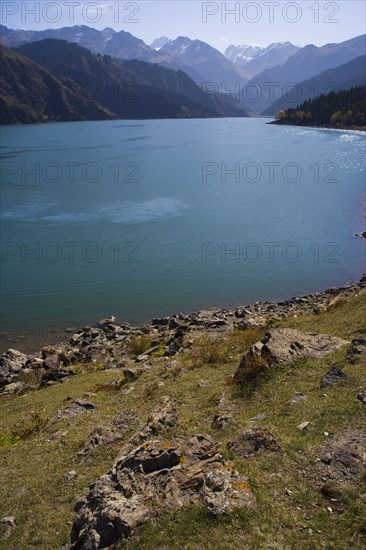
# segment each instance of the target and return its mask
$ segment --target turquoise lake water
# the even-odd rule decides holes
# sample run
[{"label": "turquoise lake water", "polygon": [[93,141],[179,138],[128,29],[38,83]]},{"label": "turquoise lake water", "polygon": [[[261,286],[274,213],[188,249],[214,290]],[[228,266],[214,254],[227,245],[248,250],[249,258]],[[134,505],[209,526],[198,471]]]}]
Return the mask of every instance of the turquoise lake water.
[{"label": "turquoise lake water", "polygon": [[[131,323],[149,322],[152,317],[214,306],[232,306],[260,300],[279,299],[356,281],[365,270],[365,241],[352,235],[364,230],[365,204],[365,135],[359,132],[270,126],[265,119],[212,119],[206,120],[122,121],[92,122],[1,127],[1,255],[2,279],[1,290],[3,347],[25,347],[24,336],[35,344],[53,333],[96,321],[111,314]],[[16,346],[9,336],[15,334],[24,335]]]}]

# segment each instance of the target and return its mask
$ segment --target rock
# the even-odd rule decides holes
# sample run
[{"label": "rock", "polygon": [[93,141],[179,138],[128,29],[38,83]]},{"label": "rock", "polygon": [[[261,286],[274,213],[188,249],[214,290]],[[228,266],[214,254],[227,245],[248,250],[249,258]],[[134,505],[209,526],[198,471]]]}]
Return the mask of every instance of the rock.
[{"label": "rock", "polygon": [[77,475],[76,471],[75,470],[71,470],[73,471],[70,471],[63,476],[64,480],[65,483],[67,484],[74,480]]},{"label": "rock", "polygon": [[41,355],[43,360],[50,356],[56,355],[58,354],[60,350],[58,350],[53,346],[44,346],[41,351]]},{"label": "rock", "polygon": [[96,427],[89,435],[82,450],[77,454],[91,456],[97,448],[113,443],[123,438],[123,437],[137,421],[137,415],[135,410],[125,409],[115,417],[110,424]]},{"label": "rock", "polygon": [[4,386],[0,389],[0,394],[3,395],[16,395],[23,393],[28,390],[30,389],[34,389],[34,387],[24,383],[24,382],[19,381],[17,382],[13,382]]},{"label": "rock", "polygon": [[267,415],[265,414],[267,413],[260,413],[256,415],[255,416],[250,418],[249,421],[250,422],[257,422],[257,421],[265,419]]},{"label": "rock", "polygon": [[99,321],[99,325],[103,326],[105,325],[112,324],[116,323],[117,319],[115,316],[110,316],[109,318],[103,319]]},{"label": "rock", "polygon": [[43,364],[45,369],[54,371],[57,370],[60,365],[60,361],[57,355],[49,355],[44,359]]},{"label": "rock", "polygon": [[320,358],[329,353],[336,351],[348,343],[347,341],[332,336],[301,332],[297,330],[288,328],[276,328],[271,330],[258,342],[252,346],[244,356],[234,376],[234,381],[239,382],[243,382],[243,373],[254,364],[261,362],[269,366],[290,363],[303,358]]},{"label": "rock", "polygon": [[13,382],[17,381],[17,376],[25,366],[28,359],[28,356],[16,350],[12,349],[8,349],[0,358],[0,388],[4,386]]},{"label": "rock", "polygon": [[57,431],[49,437],[47,441],[50,442],[54,442],[59,441],[62,443],[66,442],[64,440],[68,432],[67,430],[59,430]]},{"label": "rock", "polygon": [[212,428],[220,431],[224,429],[228,424],[232,422],[232,417],[231,415],[219,414],[215,414],[212,424]]},{"label": "rock", "polygon": [[250,316],[243,318],[245,319],[239,322],[238,323],[238,329],[243,330],[253,328],[260,328],[265,326],[267,320],[265,316],[257,315],[256,316],[252,315],[254,316]]},{"label": "rock", "polygon": [[4,526],[5,530],[4,535],[3,533],[3,538],[8,538],[10,535],[12,531],[16,526],[16,520],[15,516],[7,516],[0,519],[0,526]]},{"label": "rock", "polygon": [[4,534],[3,532],[1,539],[2,538],[6,539],[10,537],[11,533],[16,526],[16,518],[13,516],[7,516],[0,519],[0,526],[4,526],[5,530]]},{"label": "rock", "polygon": [[58,411],[54,417],[49,422],[54,422],[60,420],[90,411],[95,411],[98,407],[94,403],[81,399],[76,399],[78,400],[73,400],[71,404],[66,409],[62,411]]},{"label": "rock", "polygon": [[170,319],[169,317],[164,317],[166,318],[153,318],[152,321],[152,325],[161,327],[163,326],[167,327],[169,325]]},{"label": "rock", "polygon": [[301,423],[297,426],[297,429],[300,431],[306,431],[308,428],[310,424],[310,422],[309,421],[305,421]]},{"label": "rock", "polygon": [[359,337],[357,338],[352,340],[352,342],[348,352],[348,359],[350,363],[355,364],[365,355],[366,351],[366,337]]},{"label": "rock", "polygon": [[203,379],[199,381],[198,384],[199,387],[202,388],[208,387],[210,384],[208,380],[205,380]]},{"label": "rock", "polygon": [[357,400],[358,400],[362,403],[366,405],[366,390],[362,390],[364,391],[359,392],[357,396]]},{"label": "rock", "polygon": [[328,309],[335,308],[342,304],[344,302],[345,298],[341,295],[338,295],[329,301],[328,305]]},{"label": "rock", "polygon": [[323,388],[327,388],[340,382],[348,380],[349,376],[338,367],[334,364],[323,377],[320,383],[320,387]]},{"label": "rock", "polygon": [[295,392],[295,393],[290,399],[288,402],[289,403],[296,403],[307,400],[307,396],[306,396],[301,392]]},{"label": "rock", "polygon": [[122,395],[127,395],[133,391],[134,391],[134,386],[128,386],[130,387],[123,388],[120,393]]},{"label": "rock", "polygon": [[355,481],[361,479],[365,472],[366,462],[366,432],[359,430],[347,429],[335,435],[326,445],[320,457],[323,467],[323,474],[330,479],[339,479]]},{"label": "rock", "polygon": [[122,371],[126,382],[136,381],[141,375],[142,373],[141,368],[127,368]]},{"label": "rock", "polygon": [[333,502],[343,502],[344,496],[344,495],[341,488],[333,481],[328,480],[321,488],[320,490],[323,495],[324,496]]},{"label": "rock", "polygon": [[94,410],[98,408],[94,403],[82,399],[78,399],[73,401],[73,405],[79,408],[81,408],[87,410]]},{"label": "rock", "polygon": [[243,431],[228,442],[228,448],[233,451],[234,454],[240,457],[248,457],[258,453],[267,451],[278,452],[282,450],[281,448],[273,436],[266,427],[254,426]]},{"label": "rock", "polygon": [[71,370],[59,369],[57,370],[52,370],[45,372],[45,373],[42,378],[41,385],[46,385],[50,382],[66,381],[64,380],[67,379],[72,375],[75,375],[75,372]]},{"label": "rock", "polygon": [[196,435],[187,440],[177,438],[170,441],[152,440],[119,457],[111,470],[91,485],[89,493],[76,504],[76,516],[71,533],[71,550],[96,550],[114,545],[119,539],[130,536],[141,525],[165,512],[183,508],[190,505],[204,505],[214,517],[236,508],[253,504],[254,500],[246,478],[240,476],[231,463],[226,462],[216,443],[208,435]]},{"label": "rock", "polygon": [[10,527],[14,527],[16,524],[16,518],[13,516],[7,516],[9,517],[4,517],[0,519],[0,525],[5,525]]},{"label": "rock", "polygon": [[28,486],[20,486],[12,492],[11,496],[15,497],[20,496],[28,492],[29,488]]},{"label": "rock", "polygon": [[170,429],[176,426],[178,419],[176,411],[176,401],[172,398],[168,396],[165,396],[161,398],[149,417],[146,425],[138,435],[144,439],[153,435],[156,435],[165,430]]},{"label": "rock", "polygon": [[33,357],[29,358],[25,365],[27,369],[32,369],[30,370],[37,371],[44,370],[44,366],[43,359],[42,359],[39,357]]}]

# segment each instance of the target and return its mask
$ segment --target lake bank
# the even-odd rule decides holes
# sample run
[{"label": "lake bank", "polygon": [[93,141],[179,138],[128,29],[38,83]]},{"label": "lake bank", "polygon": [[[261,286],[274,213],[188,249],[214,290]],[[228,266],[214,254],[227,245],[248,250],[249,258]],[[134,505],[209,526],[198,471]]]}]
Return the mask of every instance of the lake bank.
[{"label": "lake bank", "polygon": [[366,126],[359,127],[357,126],[350,126],[344,125],[336,126],[328,124],[312,125],[306,125],[294,124],[289,122],[285,122],[274,120],[273,121],[265,123],[270,125],[285,126],[292,126],[304,128],[315,129],[327,129],[338,130],[353,131],[366,132]]},{"label": "lake bank", "polygon": [[127,368],[133,378],[149,369],[150,358],[157,357],[171,358],[187,349],[192,345],[195,335],[239,330],[269,328],[286,318],[320,314],[337,308],[347,300],[366,290],[366,274],[357,283],[339,288],[329,288],[321,292],[316,292],[277,302],[262,301],[232,309],[211,308],[185,315],[177,314],[161,318],[154,318],[151,324],[142,326],[132,326],[127,323],[118,323],[116,317],[111,316],[93,325],[85,326],[63,341],[56,342],[28,355],[11,349],[4,353],[0,360],[0,394],[21,393],[38,387],[67,381],[76,372],[73,367],[84,364],[94,365],[99,369]]}]

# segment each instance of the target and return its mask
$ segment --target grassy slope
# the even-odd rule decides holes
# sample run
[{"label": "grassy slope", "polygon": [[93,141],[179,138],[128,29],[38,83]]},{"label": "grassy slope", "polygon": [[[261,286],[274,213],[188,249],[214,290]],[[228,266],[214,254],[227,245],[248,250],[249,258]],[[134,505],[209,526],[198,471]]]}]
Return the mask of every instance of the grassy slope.
[{"label": "grassy slope", "polygon": [[[115,379],[119,373],[108,371],[87,372],[74,377],[67,384],[60,384],[18,397],[3,399],[0,404],[2,482],[0,486],[0,516],[16,515],[17,527],[7,540],[0,540],[0,549],[19,548],[26,550],[34,548],[55,550],[67,543],[76,500],[97,476],[107,471],[123,443],[99,450],[87,466],[75,456],[93,427],[107,421],[122,409],[135,407],[141,422],[145,421],[157,398],[163,395],[175,396],[178,402],[179,424],[173,435],[189,435],[200,432],[210,433],[225,446],[227,440],[244,426],[250,425],[247,419],[264,412],[267,418],[258,422],[268,427],[286,452],[279,454],[265,454],[249,460],[234,459],[235,466],[248,477],[259,504],[253,509],[240,511],[213,522],[202,509],[191,509],[163,517],[142,529],[138,537],[119,544],[120,549],[224,550],[273,548],[284,549],[360,549],[366,546],[366,487],[364,482],[356,491],[350,488],[344,512],[331,514],[326,508],[333,505],[314,489],[316,458],[326,440],[325,431],[332,435],[344,427],[365,428],[365,409],[356,398],[357,392],[366,385],[366,364],[352,366],[346,362],[346,349],[322,360],[312,360],[274,370],[252,391],[239,391],[229,383],[244,351],[262,335],[257,329],[226,335],[217,335],[213,344],[197,341],[192,351],[184,355],[172,371],[165,371],[158,366],[134,383],[135,391],[123,397],[119,391],[111,392],[100,391],[91,400],[100,406],[98,412],[81,415],[71,420],[69,427],[65,420],[44,427],[44,421],[68,405],[67,396],[79,398],[87,391],[93,391],[98,384]],[[282,324],[304,330],[338,335],[350,340],[365,328],[366,298],[364,294],[328,312],[315,316],[284,320]],[[326,391],[327,397],[320,397],[319,381],[330,365],[335,362],[343,367],[351,379]],[[220,433],[211,429],[212,417],[218,411],[217,402],[224,390],[228,409],[235,422]],[[46,442],[50,435],[61,429],[68,430],[64,444]],[[301,391],[308,396],[307,401],[290,406],[286,403],[295,391]],[[63,475],[74,468],[79,475],[70,485],[64,485]],[[309,430],[304,434],[295,427],[305,419],[311,422]],[[27,492],[17,496],[11,494],[21,486],[28,486]],[[200,379],[210,380],[207,388],[198,388]]]}]

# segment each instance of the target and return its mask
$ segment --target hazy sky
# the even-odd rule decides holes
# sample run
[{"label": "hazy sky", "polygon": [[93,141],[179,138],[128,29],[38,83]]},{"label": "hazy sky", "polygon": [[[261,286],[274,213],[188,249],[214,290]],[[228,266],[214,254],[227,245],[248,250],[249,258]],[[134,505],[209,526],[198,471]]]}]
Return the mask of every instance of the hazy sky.
[{"label": "hazy sky", "polygon": [[182,35],[203,40],[222,51],[230,44],[256,43],[264,46],[273,42],[288,41],[301,46],[311,43],[321,45],[331,42],[340,42],[366,32],[365,23],[366,16],[365,7],[366,3],[362,0],[338,0],[334,2],[328,1],[301,0],[294,2],[285,0],[239,1],[224,2],[220,1],[204,2],[197,0],[141,0],[131,1],[102,0],[95,2],[87,0],[26,1],[16,0],[2,0],[1,9],[1,23],[11,28],[18,28],[39,30],[79,24],[83,24],[100,29],[110,26],[117,30],[124,30],[142,39],[149,44],[156,38],[162,35],[172,38]]}]

